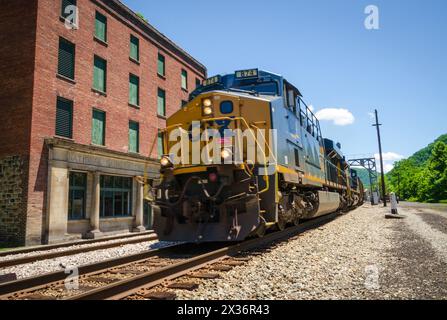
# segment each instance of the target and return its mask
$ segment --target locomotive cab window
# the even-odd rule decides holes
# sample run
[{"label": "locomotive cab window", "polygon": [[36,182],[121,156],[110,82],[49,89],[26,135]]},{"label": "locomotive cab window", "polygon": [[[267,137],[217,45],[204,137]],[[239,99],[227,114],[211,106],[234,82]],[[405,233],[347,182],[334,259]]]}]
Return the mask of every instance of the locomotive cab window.
[{"label": "locomotive cab window", "polygon": [[300,92],[293,86],[286,81],[284,83],[283,93],[285,106],[291,110],[294,114],[298,116],[297,111],[297,106],[299,106],[298,102],[297,101],[300,96]]}]

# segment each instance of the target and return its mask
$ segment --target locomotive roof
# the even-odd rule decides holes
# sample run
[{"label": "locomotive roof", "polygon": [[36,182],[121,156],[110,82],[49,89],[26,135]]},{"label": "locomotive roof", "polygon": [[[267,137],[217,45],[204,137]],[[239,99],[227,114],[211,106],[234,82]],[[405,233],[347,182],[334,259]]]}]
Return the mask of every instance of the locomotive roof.
[{"label": "locomotive roof", "polygon": [[[253,84],[256,83],[260,84],[268,82],[278,82],[278,96],[283,95],[283,89],[284,85],[296,92],[298,96],[302,97],[302,95],[298,88],[297,88],[289,82],[281,75],[272,72],[256,69],[248,69],[246,70],[242,70],[229,74],[222,74],[214,76],[205,80],[202,85],[195,89],[191,94],[190,99],[192,99],[202,93],[217,90],[228,90],[236,88],[247,83]],[[266,96],[268,100],[272,100],[268,95],[262,95]]]}]

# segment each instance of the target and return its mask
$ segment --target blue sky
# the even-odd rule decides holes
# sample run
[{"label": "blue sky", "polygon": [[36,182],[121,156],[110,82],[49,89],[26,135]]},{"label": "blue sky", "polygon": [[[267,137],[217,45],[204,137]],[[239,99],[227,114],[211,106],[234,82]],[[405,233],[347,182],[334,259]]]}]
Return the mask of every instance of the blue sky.
[{"label": "blue sky", "polygon": [[[316,112],[326,109],[345,109],[355,117],[354,123],[342,126],[337,125],[332,121],[321,120],[323,135],[341,142],[346,155],[374,154],[378,152],[375,128],[371,126],[373,120],[369,114],[378,108],[382,124],[383,150],[386,154],[388,169],[398,155],[408,157],[447,131],[447,1],[443,0],[386,0],[381,1],[345,0],[278,0],[274,1],[252,0],[239,1],[235,0],[218,1],[200,0],[181,1],[177,0],[152,1],[124,0],[125,4],[135,11],[141,12],[149,22],[208,67],[209,75],[232,72],[238,69],[257,67],[283,75],[300,89],[306,102],[314,107]],[[379,10],[379,30],[367,30],[363,24],[367,16],[364,12],[367,5],[376,5]],[[323,118],[334,119],[344,115],[347,111],[325,110]]]}]

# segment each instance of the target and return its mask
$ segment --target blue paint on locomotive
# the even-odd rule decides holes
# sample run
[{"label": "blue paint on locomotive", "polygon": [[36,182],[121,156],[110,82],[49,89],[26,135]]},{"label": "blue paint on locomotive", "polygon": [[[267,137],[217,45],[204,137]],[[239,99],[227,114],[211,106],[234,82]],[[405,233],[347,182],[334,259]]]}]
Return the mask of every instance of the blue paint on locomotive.
[{"label": "blue paint on locomotive", "polygon": [[[246,77],[238,77],[238,72],[231,74],[215,76],[205,81],[203,85],[198,87],[191,93],[190,100],[203,93],[220,90],[249,93],[270,100],[272,124],[272,128],[277,130],[277,137],[278,145],[272,147],[277,149],[277,160],[278,164],[293,170],[302,172],[322,180],[325,180],[324,167],[324,155],[321,151],[324,146],[319,122],[303,100],[300,91],[280,75],[257,69],[252,69],[254,75],[250,74]],[[303,184],[322,185],[315,180],[309,181],[304,180]]]}]

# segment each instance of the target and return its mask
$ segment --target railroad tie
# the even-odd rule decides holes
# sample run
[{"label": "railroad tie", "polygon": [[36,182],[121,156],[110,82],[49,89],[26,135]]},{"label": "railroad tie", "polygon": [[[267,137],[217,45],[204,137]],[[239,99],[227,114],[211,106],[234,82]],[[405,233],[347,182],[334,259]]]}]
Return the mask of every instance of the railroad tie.
[{"label": "railroad tie", "polygon": [[55,298],[38,294],[30,294],[21,297],[21,300],[40,301],[45,300],[56,300]]},{"label": "railroad tie", "polygon": [[189,282],[185,282],[183,283],[173,283],[167,286],[167,288],[172,289],[184,290],[191,291],[198,289],[199,285],[195,283]]},{"label": "railroad tie", "polygon": [[194,273],[196,274],[187,275],[192,278],[205,279],[215,279],[220,278],[220,275],[216,273]]},{"label": "railroad tie", "polygon": [[245,265],[245,262],[241,261],[225,261],[221,263],[226,266],[232,266],[232,267]]},{"label": "railroad tie", "polygon": [[153,292],[143,295],[144,298],[152,300],[175,300],[177,296],[176,295],[176,294],[169,292]]},{"label": "railroad tie", "polygon": [[103,277],[98,277],[100,276],[96,277],[88,278],[89,281],[92,282],[106,283],[107,284],[115,281],[117,280],[109,278]]},{"label": "railroad tie", "polygon": [[211,268],[210,269],[214,271],[222,271],[224,272],[229,271],[233,269],[233,267],[228,265],[218,265],[216,266],[211,266]]}]

